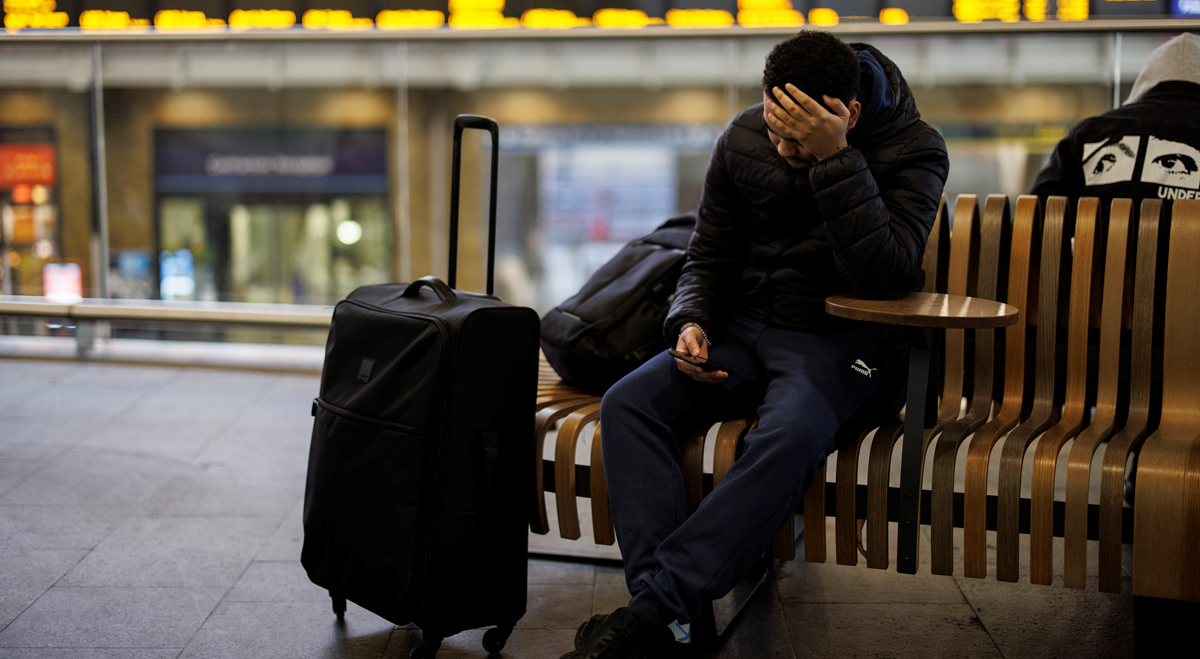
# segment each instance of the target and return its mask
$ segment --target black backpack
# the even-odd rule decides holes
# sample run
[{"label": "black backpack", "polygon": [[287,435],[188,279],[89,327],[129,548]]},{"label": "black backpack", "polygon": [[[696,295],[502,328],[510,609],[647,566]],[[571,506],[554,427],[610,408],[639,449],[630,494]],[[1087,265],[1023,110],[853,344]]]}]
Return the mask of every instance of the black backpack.
[{"label": "black backpack", "polygon": [[541,343],[543,352],[557,373],[568,383],[595,395],[601,395],[613,384],[667,347],[662,338],[662,330],[686,257],[687,246],[696,225],[697,215],[693,212],[669,220],[648,235],[631,242],[597,270],[578,293],[547,313],[541,322]]}]

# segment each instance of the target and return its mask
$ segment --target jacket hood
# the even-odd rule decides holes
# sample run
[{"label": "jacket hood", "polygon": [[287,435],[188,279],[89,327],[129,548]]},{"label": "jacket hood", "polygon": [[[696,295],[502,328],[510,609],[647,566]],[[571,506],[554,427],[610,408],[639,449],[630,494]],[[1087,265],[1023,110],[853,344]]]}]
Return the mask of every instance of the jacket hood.
[{"label": "jacket hood", "polygon": [[1138,102],[1150,90],[1163,81],[1183,81],[1200,84],[1200,37],[1190,33],[1184,33],[1169,40],[1154,50],[1147,59],[1124,105]]},{"label": "jacket hood", "polygon": [[879,143],[920,120],[920,115],[911,91],[898,67],[879,50],[867,44],[853,42],[850,46],[856,51],[865,51],[870,53],[881,66],[886,75],[891,94],[891,104],[879,112],[868,125],[858,125],[849,134],[849,141],[856,147],[870,147]]}]

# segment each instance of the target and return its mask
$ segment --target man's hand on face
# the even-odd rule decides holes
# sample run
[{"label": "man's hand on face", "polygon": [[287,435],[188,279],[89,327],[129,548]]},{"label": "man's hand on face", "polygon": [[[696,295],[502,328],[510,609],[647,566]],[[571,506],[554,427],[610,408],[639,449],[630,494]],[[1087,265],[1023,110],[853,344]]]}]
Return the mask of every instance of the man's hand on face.
[{"label": "man's hand on face", "polygon": [[[695,357],[706,360],[708,356],[707,344],[702,333],[697,327],[689,326],[682,331],[677,341],[676,350],[687,353]],[[729,376],[725,371],[707,371],[699,367],[676,358],[677,366],[681,372],[699,382],[713,384],[717,383]]]},{"label": "man's hand on face", "polygon": [[[826,95],[822,98],[833,112],[827,110],[791,83],[786,86],[787,93],[777,87],[772,89],[773,99],[768,95],[765,99],[765,117],[769,129],[779,137],[796,141],[815,157],[822,160],[831,156],[847,146],[846,134],[853,126],[856,115],[839,99]],[[856,105],[857,101],[851,101],[851,105]]]}]

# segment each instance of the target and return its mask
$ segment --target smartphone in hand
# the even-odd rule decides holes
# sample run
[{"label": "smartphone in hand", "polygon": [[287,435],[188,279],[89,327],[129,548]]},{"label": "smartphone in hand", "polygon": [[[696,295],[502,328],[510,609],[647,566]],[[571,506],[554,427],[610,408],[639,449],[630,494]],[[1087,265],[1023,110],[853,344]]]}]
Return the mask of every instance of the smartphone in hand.
[{"label": "smartphone in hand", "polygon": [[728,374],[732,375],[733,371],[717,364],[711,361],[695,357],[688,353],[673,349],[669,349],[669,354],[674,357],[707,371],[722,371]]}]

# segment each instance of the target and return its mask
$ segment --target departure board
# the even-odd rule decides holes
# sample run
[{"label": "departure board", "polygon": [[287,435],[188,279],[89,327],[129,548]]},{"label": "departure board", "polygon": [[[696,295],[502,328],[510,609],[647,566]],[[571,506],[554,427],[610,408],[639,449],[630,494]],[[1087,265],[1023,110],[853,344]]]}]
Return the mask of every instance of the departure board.
[{"label": "departure board", "polygon": [[3,0],[4,24],[8,33],[30,30],[77,30],[81,32],[237,32],[254,30],[331,31],[393,30],[596,29],[638,29],[656,26],[684,30],[739,27],[747,29],[834,25],[864,21],[896,26],[918,21],[997,22],[1083,21],[1095,17],[1200,17],[1200,0]]}]

